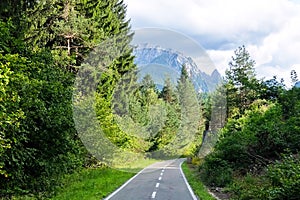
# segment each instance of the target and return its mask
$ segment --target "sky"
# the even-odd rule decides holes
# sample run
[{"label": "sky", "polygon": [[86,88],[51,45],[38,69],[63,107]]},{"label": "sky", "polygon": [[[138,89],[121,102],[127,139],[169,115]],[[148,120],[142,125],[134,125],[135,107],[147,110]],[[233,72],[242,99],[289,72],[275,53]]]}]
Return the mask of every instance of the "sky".
[{"label": "sky", "polygon": [[133,30],[148,28],[158,28],[171,30],[182,34],[196,41],[206,52],[220,73],[224,75],[235,49],[244,44],[251,57],[256,62],[255,69],[259,78],[271,79],[275,74],[279,79],[284,78],[286,85],[290,87],[290,73],[294,68],[300,77],[300,0],[204,0],[123,0],[127,6],[127,18],[131,20],[131,26]]}]

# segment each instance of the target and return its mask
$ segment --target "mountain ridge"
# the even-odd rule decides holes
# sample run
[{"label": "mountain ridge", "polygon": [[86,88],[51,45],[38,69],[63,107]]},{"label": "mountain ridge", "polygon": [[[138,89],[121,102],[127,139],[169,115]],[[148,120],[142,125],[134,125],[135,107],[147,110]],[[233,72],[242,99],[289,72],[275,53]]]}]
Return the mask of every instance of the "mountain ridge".
[{"label": "mountain ridge", "polygon": [[192,81],[194,85],[196,91],[201,92],[209,92],[213,91],[221,79],[221,75],[216,69],[210,74],[203,72],[197,65],[191,57],[186,56],[182,53],[178,51],[171,49],[165,49],[158,45],[153,45],[146,43],[139,45],[135,47],[133,52],[135,56],[135,63],[141,71],[145,70],[149,66],[157,65],[161,65],[162,67],[166,67],[176,71],[179,76],[175,78],[179,78],[181,71],[183,65],[185,65],[187,69],[188,74]]}]

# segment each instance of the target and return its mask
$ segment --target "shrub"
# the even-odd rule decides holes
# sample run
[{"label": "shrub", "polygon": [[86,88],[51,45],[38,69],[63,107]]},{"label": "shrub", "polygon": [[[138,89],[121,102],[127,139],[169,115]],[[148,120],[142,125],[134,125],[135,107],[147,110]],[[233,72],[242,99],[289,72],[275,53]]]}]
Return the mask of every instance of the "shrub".
[{"label": "shrub", "polygon": [[245,200],[250,200],[248,199],[256,200],[267,199],[266,196],[265,188],[268,187],[269,183],[267,179],[266,179],[261,176],[255,176],[249,173],[246,176],[242,177],[235,178],[235,179],[232,184],[233,185],[230,185],[228,190],[232,193],[232,199]]},{"label": "shrub", "polygon": [[251,199],[255,199],[259,200],[261,199],[280,200],[284,199],[289,200],[293,200],[300,199],[300,161],[298,157],[291,155],[283,155],[282,160],[270,165],[266,169],[266,174],[261,176],[255,176],[251,174],[247,174],[246,176],[240,178],[236,178],[230,186],[230,190],[233,194],[233,199],[246,200]]},{"label": "shrub", "polygon": [[299,157],[291,155],[284,155],[282,161],[277,161],[274,165],[270,165],[268,168],[267,178],[269,179],[271,183],[271,187],[267,189],[267,193],[268,193],[270,199],[289,199],[287,200],[296,199],[300,199],[300,161]]},{"label": "shrub", "polygon": [[211,154],[206,157],[206,158],[203,164],[201,164],[199,168],[201,181],[202,180],[206,185],[210,186],[219,187],[223,187],[232,182],[232,173],[233,171],[227,162],[218,157],[216,154]]},{"label": "shrub", "polygon": [[192,157],[191,163],[194,165],[195,165],[199,166],[202,162],[203,160],[201,158],[197,157]]}]

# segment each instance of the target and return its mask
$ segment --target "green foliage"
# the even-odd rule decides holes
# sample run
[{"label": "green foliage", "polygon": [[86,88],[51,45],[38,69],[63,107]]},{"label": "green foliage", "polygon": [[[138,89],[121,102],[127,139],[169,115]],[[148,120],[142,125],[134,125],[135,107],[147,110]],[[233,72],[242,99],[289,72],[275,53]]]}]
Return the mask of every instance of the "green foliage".
[{"label": "green foliage", "polygon": [[11,72],[7,86],[7,94],[10,94],[13,101],[1,104],[1,108],[6,110],[2,114],[6,115],[5,119],[10,116],[11,122],[7,121],[5,123],[1,120],[1,131],[4,139],[9,142],[9,148],[6,148],[1,157],[1,163],[3,163],[3,170],[7,173],[0,178],[1,185],[0,189],[2,195],[9,195],[15,192],[32,192],[36,193],[50,189],[53,189],[59,177],[81,164],[80,157],[81,148],[76,138],[72,117],[71,97],[72,93],[72,83],[73,77],[51,63],[51,58],[49,54],[45,53],[33,56],[31,60],[17,55],[8,55],[0,57],[1,65]]},{"label": "green foliage", "polygon": [[198,198],[208,200],[213,200],[216,198],[214,198],[208,193],[207,189],[203,183],[199,182],[196,170],[191,167],[185,162],[182,165],[182,169],[189,183],[193,190],[193,191]]},{"label": "green foliage", "polygon": [[[233,199],[299,199],[299,176],[299,160],[298,156],[279,156],[288,149],[291,155],[299,153],[300,129],[299,119],[300,115],[300,92],[299,88],[286,89],[283,80],[277,81],[276,77],[270,80],[264,82],[260,82],[255,78],[254,67],[254,61],[250,59],[249,53],[241,46],[235,53],[235,56],[230,64],[230,68],[226,73],[226,82],[224,86],[227,90],[228,116],[226,125],[219,133],[220,137],[212,153],[208,155],[200,166],[201,178],[207,185],[229,187],[233,195]],[[291,75],[296,79],[294,74]]]},{"label": "green foliage", "polygon": [[104,121],[104,125],[112,139],[120,138],[119,143],[126,147],[144,148],[138,139],[124,133],[119,133],[111,111],[111,102],[114,87],[122,75],[135,68],[129,45],[131,38],[129,23],[125,18],[126,8],[122,1],[104,1],[86,0],[76,1],[70,0],[56,1],[43,0],[39,1],[31,0],[12,1],[4,0],[0,2],[0,91],[0,97],[0,198],[5,197],[9,198],[17,194],[33,194],[40,197],[54,190],[63,175],[72,171],[82,165],[86,153],[83,149],[76,132],[73,120],[72,105],[72,100],[74,73],[77,73],[77,68],[92,49],[108,38],[121,34],[117,42],[123,53],[113,61],[101,78],[97,95],[99,117]]},{"label": "green foliage", "polygon": [[261,84],[260,98],[263,99],[274,101],[278,100],[280,96],[284,93],[285,87],[285,86],[282,79],[280,82],[278,81],[276,76],[275,75],[272,79],[265,81]]},{"label": "green foliage", "polygon": [[23,49],[23,46],[20,39],[13,37],[12,32],[16,30],[15,26],[13,24],[10,20],[6,22],[5,22],[0,19],[0,53],[4,53],[4,54],[8,53],[12,53],[21,52],[19,51]]},{"label": "green foliage", "polygon": [[227,91],[227,101],[228,111],[227,113],[228,117],[238,116],[243,113],[254,100],[258,99],[259,95],[259,83],[255,76],[255,71],[254,69],[255,61],[251,59],[250,55],[246,49],[244,45],[235,50],[235,55],[229,63],[229,70],[226,70],[226,74],[225,78],[226,82],[225,87]]},{"label": "green foliage", "polygon": [[[298,122],[292,117],[284,121],[282,119],[283,114],[281,105],[272,103],[265,101],[255,101],[249,108],[239,119],[229,119],[226,125],[222,130],[221,138],[215,147],[214,152],[206,158],[203,167],[204,180],[207,180],[215,170],[220,171],[214,167],[219,164],[212,162],[213,161],[224,162],[238,174],[246,174],[253,170],[256,172],[261,170],[274,159],[278,159],[280,154],[284,152],[286,148],[290,148],[294,152],[299,149],[299,131]],[[222,175],[215,175],[213,179],[217,179],[224,176]],[[208,181],[208,183],[212,182],[217,185],[217,181]],[[224,163],[220,166],[226,166]]]},{"label": "green foliage", "polygon": [[[11,132],[15,131],[19,128],[20,124],[20,120],[24,117],[24,113],[22,111],[19,107],[20,98],[18,96],[17,91],[12,90],[9,86],[16,78],[16,77],[11,70],[8,63],[1,63],[0,72],[0,89],[1,87],[0,95],[0,99],[1,103],[0,108],[0,162],[0,175],[7,178],[8,174],[7,170],[3,170],[5,163],[2,158],[5,156],[5,152],[11,148],[11,144],[16,138],[9,138],[7,135]],[[0,54],[1,58],[3,56]]]},{"label": "green foliage", "polygon": [[265,169],[266,173],[260,176],[256,176],[249,174],[242,178],[237,178],[234,182],[230,187],[230,191],[234,193],[233,199],[238,199],[242,200],[251,199],[268,199],[273,200],[288,199],[299,199],[300,190],[299,192],[300,178],[299,179],[300,170],[300,166],[299,157],[295,155],[288,154],[284,154],[281,159],[270,165]]},{"label": "green foliage", "polygon": [[210,186],[214,186],[223,187],[231,183],[233,179],[233,171],[231,167],[227,161],[221,158],[217,155],[215,154],[211,154],[206,157],[204,163],[201,164],[199,168],[200,172],[200,177],[203,182],[207,185]]},{"label": "green foliage", "polygon": [[175,91],[175,90],[172,84],[170,77],[166,77],[163,89],[162,90],[159,97],[163,99],[166,103],[173,104],[177,102],[178,103],[177,97]]},{"label": "green foliage", "polygon": [[282,161],[278,161],[273,165],[268,166],[268,171],[266,177],[270,180],[271,184],[271,187],[267,189],[267,193],[268,193],[271,199],[299,199],[300,195],[300,186],[300,162],[299,157],[298,157],[291,155],[284,155]]},{"label": "green foliage", "polygon": [[267,179],[261,176],[255,176],[249,173],[243,177],[241,178],[239,177],[234,180],[233,184],[231,184],[228,190],[230,191],[232,195],[231,199],[242,200],[246,200],[251,199],[255,200],[268,199],[266,191],[266,187],[269,187],[270,185]]},{"label": "green foliage", "polygon": [[198,145],[202,139],[202,133],[204,126],[204,119],[200,117],[202,117],[202,113],[201,104],[198,99],[197,94],[193,85],[190,79],[185,65],[182,68],[181,75],[178,81],[177,87],[178,97],[178,101],[180,106],[181,118],[181,123],[179,129],[180,134],[177,136],[178,144],[183,150],[183,156],[192,156],[197,149]]}]

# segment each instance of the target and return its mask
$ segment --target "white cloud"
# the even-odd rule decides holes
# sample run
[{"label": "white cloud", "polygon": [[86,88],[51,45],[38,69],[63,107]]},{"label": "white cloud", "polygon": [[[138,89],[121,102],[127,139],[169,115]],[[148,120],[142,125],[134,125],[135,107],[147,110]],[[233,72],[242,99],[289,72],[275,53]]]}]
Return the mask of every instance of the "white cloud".
[{"label": "white cloud", "polygon": [[174,28],[182,31],[196,34],[217,36],[232,39],[238,39],[241,37],[246,37],[250,34],[267,34],[269,31],[280,27],[284,21],[297,11],[294,7],[293,3],[286,0],[254,0],[250,1],[230,0],[222,1],[224,0],[184,0],[150,0],[127,0],[128,8],[128,14],[132,19],[133,26],[154,26]]},{"label": "white cloud", "polygon": [[209,55],[213,62],[214,62],[215,66],[220,73],[224,75],[225,73],[226,68],[228,67],[228,63],[229,63],[234,52],[232,51],[234,50],[207,50],[208,55]]},{"label": "white cloud", "polygon": [[246,1],[234,0],[172,0],[126,0],[128,7],[128,17],[131,18],[133,28],[152,27],[170,28],[195,37],[200,44],[205,42],[208,53],[211,57],[219,71],[224,72],[233,53],[234,49],[241,45],[245,44],[251,55],[257,64],[257,71],[260,77],[263,76],[270,78],[274,75],[285,78],[285,80],[289,80],[289,73],[291,69],[295,69],[300,75],[300,57],[298,53],[300,49],[300,1],[294,0],[250,0]]}]

